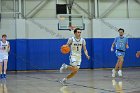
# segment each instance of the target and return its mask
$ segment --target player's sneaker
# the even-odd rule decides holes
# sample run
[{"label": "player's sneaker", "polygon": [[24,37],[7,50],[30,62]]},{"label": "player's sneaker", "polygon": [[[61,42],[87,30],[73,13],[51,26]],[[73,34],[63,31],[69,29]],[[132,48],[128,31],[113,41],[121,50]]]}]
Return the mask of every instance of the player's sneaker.
[{"label": "player's sneaker", "polygon": [[118,72],[118,76],[122,77],[122,70],[119,70]]},{"label": "player's sneaker", "polygon": [[61,80],[60,79],[60,83],[63,85],[67,85],[66,84],[67,79],[65,78]]},{"label": "player's sneaker", "polygon": [[60,73],[63,73],[64,71],[67,67],[67,66],[64,62],[64,65],[63,63],[60,69]]},{"label": "player's sneaker", "polygon": [[115,77],[116,76],[116,72],[114,68],[112,71],[112,77]]}]

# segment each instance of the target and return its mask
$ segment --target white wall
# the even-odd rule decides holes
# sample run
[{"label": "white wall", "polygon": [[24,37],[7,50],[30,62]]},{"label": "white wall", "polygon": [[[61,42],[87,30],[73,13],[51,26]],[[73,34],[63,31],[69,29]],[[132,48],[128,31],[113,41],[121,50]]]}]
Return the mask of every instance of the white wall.
[{"label": "white wall", "polygon": [[15,39],[16,37],[16,20],[14,19],[1,19],[0,26],[0,38],[2,34],[7,34],[9,40],[10,39]]},{"label": "white wall", "polygon": [[[27,38],[34,39],[55,39],[68,38],[72,36],[73,36],[73,31],[70,32],[69,30],[58,30],[58,25],[57,27],[58,21],[57,19],[29,19],[27,20],[26,21],[26,27],[25,25],[26,29],[25,27],[26,30]],[[86,30],[83,30],[83,32],[82,36],[87,38],[91,38],[91,24],[89,20],[85,20],[86,26]]]},{"label": "white wall", "polygon": [[[11,19],[3,19],[1,20],[0,31],[0,35],[5,34],[6,34],[8,35],[8,39],[59,39],[68,38],[72,36],[73,36],[73,31],[70,32],[69,30],[58,30],[58,25],[57,27],[58,21],[57,19],[27,19],[29,20],[21,19],[15,19],[17,20]],[[91,33],[91,27],[92,29],[91,25],[92,25],[90,21],[87,19],[86,21],[85,19],[86,29],[87,30],[83,30],[82,36],[86,38],[91,38],[92,34]]]},{"label": "white wall", "polygon": [[[59,30],[59,32],[57,26],[58,20],[56,19],[27,19],[29,20],[21,19],[14,20],[12,19],[3,19],[1,24],[0,31],[0,35],[5,34],[9,35],[8,36],[8,39],[16,39],[14,38],[21,39],[57,39],[68,38],[74,35],[73,34],[73,33],[67,30]],[[113,38],[117,36],[118,34],[118,32],[114,30],[117,28],[124,28],[125,30],[125,35],[130,38],[140,38],[140,32],[139,34],[140,26],[140,19],[101,19],[94,19],[91,21],[90,22],[87,18],[85,21],[86,25],[86,29],[83,31],[82,36],[82,37],[87,38]],[[93,29],[92,26],[92,22],[93,24]]]},{"label": "white wall", "polygon": [[139,3],[134,2],[134,0],[129,0],[129,9],[130,11],[129,12],[130,18],[140,18],[140,4],[140,0],[138,0],[139,2]]},{"label": "white wall", "polygon": [[93,37],[96,38],[113,38],[117,36],[118,35],[118,31],[117,33],[116,28],[123,28],[125,31],[125,36],[127,36],[129,38],[140,38],[140,31],[139,33],[140,27],[140,19],[106,19],[108,18],[104,19],[100,20],[102,19],[94,19],[93,22]]}]

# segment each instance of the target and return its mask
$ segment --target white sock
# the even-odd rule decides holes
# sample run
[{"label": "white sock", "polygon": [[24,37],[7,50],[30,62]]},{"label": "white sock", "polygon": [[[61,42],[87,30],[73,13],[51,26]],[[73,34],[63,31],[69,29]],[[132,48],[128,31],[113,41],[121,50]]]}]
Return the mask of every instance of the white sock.
[{"label": "white sock", "polygon": [[66,81],[67,79],[68,78],[64,78],[63,81]]},{"label": "white sock", "polygon": [[3,73],[6,74],[6,72]]},{"label": "white sock", "polygon": [[0,72],[1,75],[3,73],[1,72]]}]

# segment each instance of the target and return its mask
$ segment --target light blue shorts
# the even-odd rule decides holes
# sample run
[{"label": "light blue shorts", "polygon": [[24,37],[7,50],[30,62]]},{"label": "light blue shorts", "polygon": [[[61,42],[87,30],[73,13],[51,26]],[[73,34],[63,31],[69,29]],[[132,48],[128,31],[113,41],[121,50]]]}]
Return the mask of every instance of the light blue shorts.
[{"label": "light blue shorts", "polygon": [[125,56],[125,52],[123,52],[116,50],[116,53],[115,51],[117,58],[119,56],[123,56],[124,57]]}]

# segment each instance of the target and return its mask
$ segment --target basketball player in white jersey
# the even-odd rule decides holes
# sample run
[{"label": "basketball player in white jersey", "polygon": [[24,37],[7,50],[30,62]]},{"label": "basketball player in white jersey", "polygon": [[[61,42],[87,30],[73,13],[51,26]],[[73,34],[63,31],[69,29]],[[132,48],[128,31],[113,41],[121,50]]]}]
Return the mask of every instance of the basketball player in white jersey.
[{"label": "basketball player in white jersey", "polygon": [[[0,74],[1,78],[6,78],[7,65],[8,59],[8,53],[10,50],[10,45],[8,41],[6,40],[7,36],[5,33],[3,36],[2,34],[2,40],[0,42]],[[3,70],[5,71],[2,71],[2,67],[3,67],[2,65],[4,64],[4,68]]]},{"label": "basketball player in white jersey", "polygon": [[60,81],[62,84],[65,84],[66,81],[74,76],[75,76],[78,71],[80,67],[81,61],[81,57],[82,47],[84,50],[84,52],[88,60],[89,58],[90,60],[90,55],[89,57],[88,52],[86,48],[86,43],[85,39],[81,38],[81,30],[78,28],[77,27],[74,31],[74,35],[76,36],[73,37],[68,39],[68,41],[66,45],[70,46],[71,50],[70,57],[70,65],[62,64],[61,68],[60,69],[60,73],[61,73],[65,70],[70,70],[71,72],[67,77]]}]

